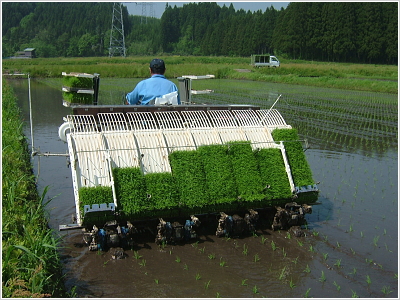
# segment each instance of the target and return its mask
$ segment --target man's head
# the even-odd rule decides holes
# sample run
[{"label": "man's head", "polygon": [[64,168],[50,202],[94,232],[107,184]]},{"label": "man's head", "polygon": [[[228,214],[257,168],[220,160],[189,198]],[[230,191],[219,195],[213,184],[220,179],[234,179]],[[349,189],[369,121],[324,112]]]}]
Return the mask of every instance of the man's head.
[{"label": "man's head", "polygon": [[150,63],[150,69],[152,74],[159,74],[163,75],[165,72],[165,64],[163,60],[156,58],[157,59],[153,59]]}]

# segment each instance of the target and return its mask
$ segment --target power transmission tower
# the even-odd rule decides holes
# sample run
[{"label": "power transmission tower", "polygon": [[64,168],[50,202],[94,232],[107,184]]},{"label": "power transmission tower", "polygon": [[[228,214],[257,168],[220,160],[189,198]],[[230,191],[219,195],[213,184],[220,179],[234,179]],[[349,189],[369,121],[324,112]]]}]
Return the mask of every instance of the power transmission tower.
[{"label": "power transmission tower", "polygon": [[124,34],[124,29],[122,11],[122,3],[114,3],[113,6],[112,27],[111,28],[110,38],[109,57],[112,57],[116,55],[126,57],[126,52]]},{"label": "power transmission tower", "polygon": [[[144,18],[145,19],[147,25],[147,17],[154,17],[153,3],[151,2],[142,2],[138,3],[136,2],[135,1],[136,5],[141,5],[142,7],[141,19],[141,23],[143,23]],[[147,15],[147,7],[148,5],[150,10],[149,15]]]}]

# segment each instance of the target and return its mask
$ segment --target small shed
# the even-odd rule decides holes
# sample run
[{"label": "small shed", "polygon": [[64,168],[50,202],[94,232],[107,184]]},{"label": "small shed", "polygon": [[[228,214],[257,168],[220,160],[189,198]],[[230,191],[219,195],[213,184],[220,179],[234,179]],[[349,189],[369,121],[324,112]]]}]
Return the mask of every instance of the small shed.
[{"label": "small shed", "polygon": [[31,58],[35,58],[35,48],[27,48],[23,50],[23,51],[25,55],[25,57]]},{"label": "small shed", "polygon": [[15,58],[35,58],[35,48],[27,48],[22,51],[18,51],[15,55]]}]

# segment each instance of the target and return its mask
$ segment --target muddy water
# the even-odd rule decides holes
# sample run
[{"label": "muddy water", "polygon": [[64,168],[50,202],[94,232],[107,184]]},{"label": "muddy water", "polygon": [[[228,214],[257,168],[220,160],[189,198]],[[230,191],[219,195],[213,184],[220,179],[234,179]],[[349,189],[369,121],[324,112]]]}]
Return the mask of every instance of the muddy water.
[{"label": "muddy water", "polygon": [[[306,216],[309,222],[307,237],[297,238],[285,231],[271,232],[267,222],[261,222],[256,235],[238,238],[218,238],[214,235],[215,229],[204,227],[199,239],[186,244],[170,245],[160,248],[154,244],[154,237],[148,234],[138,238],[133,249],[126,252],[129,257],[121,260],[112,260],[109,252],[102,253],[89,252],[79,232],[57,233],[64,234],[62,255],[65,268],[65,280],[67,288],[75,291],[77,297],[303,297],[398,297],[398,215],[397,96],[278,85],[241,82],[242,90],[273,95],[266,103],[252,95],[249,99],[240,95],[226,96],[228,92],[216,89],[216,98],[220,103],[241,97],[244,104],[252,101],[268,109],[275,99],[274,95],[282,93],[285,97],[277,104],[287,123],[299,129],[300,134],[310,140],[310,148],[305,152],[321,192],[317,205],[313,205],[313,214]],[[49,186],[47,198],[52,200],[48,206],[50,226],[56,230],[59,224],[69,224],[75,209],[70,170],[64,157],[36,157],[32,159],[40,191]],[[59,140],[57,132],[63,117],[70,113],[69,109],[62,106],[61,91],[32,81],[32,93],[34,132],[34,144],[41,152],[66,153],[66,144]],[[13,80],[12,84],[18,95],[24,118],[29,121],[29,111],[26,80]],[[375,105],[349,104],[353,101],[364,100]],[[103,88],[107,86],[107,79],[102,79]],[[199,98],[198,102],[210,100]],[[30,133],[28,126],[25,134]]]}]

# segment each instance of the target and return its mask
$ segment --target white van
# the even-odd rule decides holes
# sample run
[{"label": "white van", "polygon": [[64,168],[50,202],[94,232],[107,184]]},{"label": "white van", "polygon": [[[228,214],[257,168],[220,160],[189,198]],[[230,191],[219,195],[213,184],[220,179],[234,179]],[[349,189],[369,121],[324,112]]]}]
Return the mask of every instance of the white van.
[{"label": "white van", "polygon": [[251,65],[254,67],[280,67],[280,63],[277,57],[269,55],[252,55],[251,58]]}]

